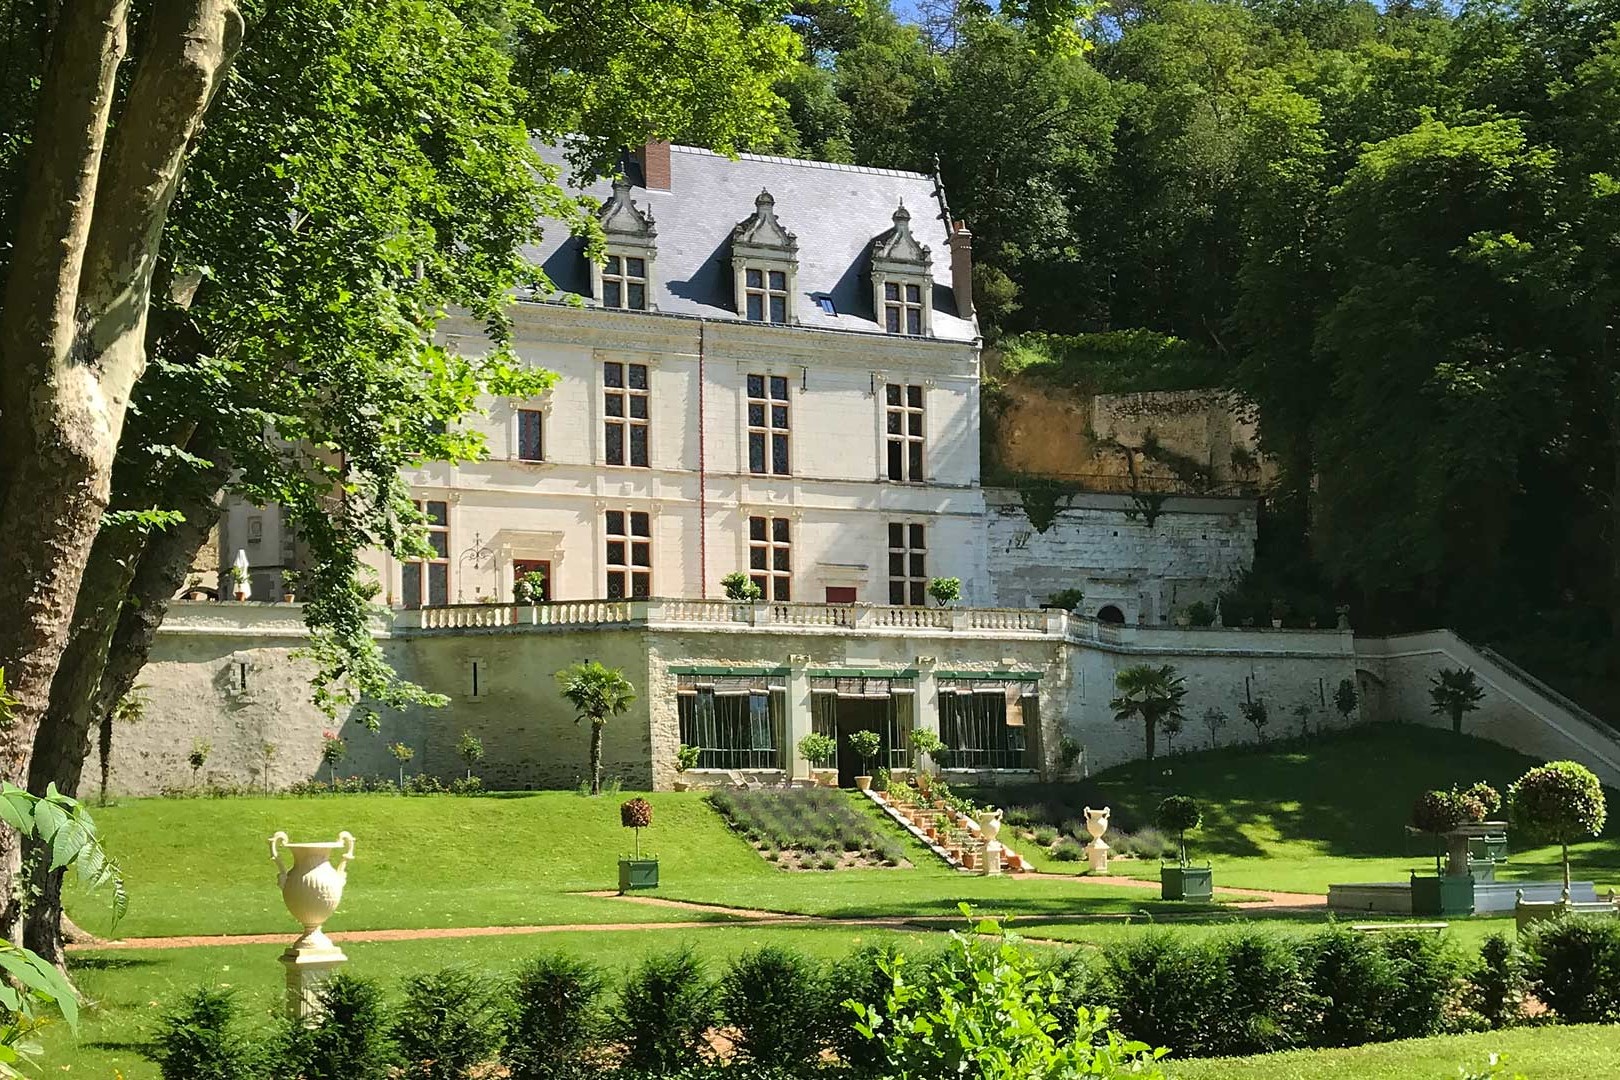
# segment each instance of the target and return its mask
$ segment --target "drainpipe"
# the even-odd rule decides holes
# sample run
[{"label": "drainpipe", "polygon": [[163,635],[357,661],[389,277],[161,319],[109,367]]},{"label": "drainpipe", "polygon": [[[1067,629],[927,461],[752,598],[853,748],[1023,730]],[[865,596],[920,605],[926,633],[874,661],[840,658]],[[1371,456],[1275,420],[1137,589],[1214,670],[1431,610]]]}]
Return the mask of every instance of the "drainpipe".
[{"label": "drainpipe", "polygon": [[706,528],[706,452],[705,447],[706,321],[700,319],[699,328],[697,408],[698,412],[698,462],[699,484],[698,498],[699,508],[699,542],[700,598],[707,599]]}]

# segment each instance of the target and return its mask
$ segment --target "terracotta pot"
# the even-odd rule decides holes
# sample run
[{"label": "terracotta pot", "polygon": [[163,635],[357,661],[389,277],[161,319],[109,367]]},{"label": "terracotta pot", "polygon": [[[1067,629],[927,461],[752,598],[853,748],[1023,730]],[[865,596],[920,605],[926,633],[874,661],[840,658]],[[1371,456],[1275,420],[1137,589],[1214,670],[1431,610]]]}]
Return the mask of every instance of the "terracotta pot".
[{"label": "terracotta pot", "polygon": [[690,782],[684,779],[677,779],[672,782],[672,790],[676,792],[684,792],[690,790]]},{"label": "terracotta pot", "polygon": [[[354,856],[354,836],[342,831],[335,842],[289,843],[286,832],[278,832],[269,839],[272,860],[278,867],[278,883],[288,910],[306,930],[293,947],[332,948],[331,942],[320,929],[338,907],[346,881],[346,867]],[[290,852],[293,861],[291,866],[283,867],[279,857],[281,849]],[[341,861],[334,864],[331,857],[341,851]]]},{"label": "terracotta pot", "polygon": [[872,782],[872,776],[855,776],[855,782],[856,788],[860,791],[864,792],[870,789]]}]

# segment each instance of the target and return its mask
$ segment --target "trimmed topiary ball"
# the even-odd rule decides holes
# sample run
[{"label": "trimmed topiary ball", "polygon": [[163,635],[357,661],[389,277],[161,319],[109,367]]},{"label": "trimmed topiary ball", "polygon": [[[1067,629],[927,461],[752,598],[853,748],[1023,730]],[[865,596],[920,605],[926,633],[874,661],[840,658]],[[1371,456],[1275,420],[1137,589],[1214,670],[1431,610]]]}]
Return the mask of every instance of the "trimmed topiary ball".
[{"label": "trimmed topiary ball", "polygon": [[652,824],[652,806],[646,799],[638,797],[624,802],[621,806],[621,822],[624,827],[637,829],[648,827]]},{"label": "trimmed topiary ball", "polygon": [[1559,761],[1531,769],[1510,788],[1508,798],[1511,820],[1515,826],[1528,832],[1534,837],[1560,843],[1568,843],[1580,838],[1600,834],[1606,819],[1606,805],[1601,785],[1596,776],[1586,767],[1571,761]]},{"label": "trimmed topiary ball", "polygon": [[1465,811],[1456,792],[1441,790],[1430,790],[1419,796],[1412,809],[1411,822],[1414,828],[1427,833],[1442,834],[1450,831],[1465,820]]},{"label": "trimmed topiary ball", "polygon": [[1159,805],[1157,815],[1158,824],[1162,828],[1179,834],[1199,828],[1202,819],[1201,810],[1193,799],[1186,796],[1177,795],[1165,798]]}]

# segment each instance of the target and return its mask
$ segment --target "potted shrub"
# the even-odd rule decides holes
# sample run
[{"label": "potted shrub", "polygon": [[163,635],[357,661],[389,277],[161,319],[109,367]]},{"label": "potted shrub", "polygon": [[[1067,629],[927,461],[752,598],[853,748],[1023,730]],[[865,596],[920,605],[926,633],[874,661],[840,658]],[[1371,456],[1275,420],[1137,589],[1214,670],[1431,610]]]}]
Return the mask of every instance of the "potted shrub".
[{"label": "potted shrub", "polygon": [[697,765],[700,755],[700,748],[682,743],[677,749],[675,757],[675,766],[677,777],[673,784],[674,790],[678,792],[687,791],[690,786],[689,782],[683,777],[686,772]]},{"label": "potted shrub", "polygon": [[538,570],[531,570],[521,575],[514,584],[513,595],[515,603],[532,605],[541,602],[544,595],[545,583],[545,574]]},{"label": "potted shrub", "polygon": [[807,760],[810,766],[812,778],[819,784],[827,786],[835,786],[837,782],[837,769],[832,766],[837,750],[836,742],[829,736],[818,733],[811,733],[802,738],[797,746],[798,753]]},{"label": "potted shrub", "polygon": [[958,577],[933,578],[927,584],[927,593],[942,609],[960,598],[962,582]]},{"label": "potted shrub", "polygon": [[652,806],[646,799],[638,797],[624,802],[620,807],[622,825],[635,831],[636,854],[633,858],[621,857],[619,861],[619,891],[623,893],[635,890],[657,888],[659,883],[659,865],[656,856],[643,857],[639,840],[640,829],[650,827],[652,820]]},{"label": "potted shrub", "polygon": [[239,602],[244,601],[248,598],[248,569],[244,566],[233,565],[229,573],[233,588],[234,599]]},{"label": "potted shrub", "polygon": [[763,599],[763,589],[745,573],[738,571],[725,575],[720,583],[728,600],[750,602],[757,602]]},{"label": "potted shrub", "polygon": [[1280,629],[1287,612],[1287,605],[1280,599],[1275,599],[1271,601],[1270,612],[1271,624],[1274,629]]},{"label": "potted shrub", "polygon": [[1161,899],[1208,901],[1212,898],[1212,866],[1194,866],[1188,861],[1185,835],[1187,831],[1198,828],[1201,823],[1201,810],[1192,798],[1180,795],[1167,797],[1158,806],[1157,821],[1162,829],[1175,833],[1178,838],[1177,862],[1174,866],[1161,865]]},{"label": "potted shrub", "polygon": [[1556,761],[1530,770],[1510,787],[1507,799],[1510,822],[1533,838],[1560,844],[1563,875],[1562,899],[1566,904],[1570,898],[1570,872],[1568,847],[1571,842],[1598,835],[1602,831],[1606,817],[1606,805],[1601,783],[1589,769],[1573,761]]},{"label": "potted shrub", "polygon": [[863,792],[869,790],[872,784],[871,763],[881,751],[881,737],[877,732],[869,730],[860,730],[850,734],[847,740],[851,749],[863,761],[863,774],[855,777],[856,788]]},{"label": "potted shrub", "polygon": [[914,762],[917,773],[917,787],[925,802],[930,801],[932,782],[929,772],[936,772],[942,766],[942,758],[947,748],[936,732],[928,729],[920,728],[912,730],[910,738],[913,752],[927,755],[933,770],[924,770],[919,763]]},{"label": "potted shrub", "polygon": [[283,587],[282,599],[285,604],[294,602],[298,575],[295,571],[288,569],[282,571],[281,576]]},{"label": "potted shrub", "polygon": [[1462,873],[1448,873],[1441,860],[1442,837],[1466,823],[1484,820],[1485,806],[1477,797],[1454,790],[1433,790],[1423,793],[1413,805],[1410,824],[1414,830],[1433,835],[1435,844],[1435,869],[1433,877],[1413,870],[1410,876],[1412,914],[1433,916],[1473,914],[1474,905],[1472,875],[1466,872],[1466,853]]}]

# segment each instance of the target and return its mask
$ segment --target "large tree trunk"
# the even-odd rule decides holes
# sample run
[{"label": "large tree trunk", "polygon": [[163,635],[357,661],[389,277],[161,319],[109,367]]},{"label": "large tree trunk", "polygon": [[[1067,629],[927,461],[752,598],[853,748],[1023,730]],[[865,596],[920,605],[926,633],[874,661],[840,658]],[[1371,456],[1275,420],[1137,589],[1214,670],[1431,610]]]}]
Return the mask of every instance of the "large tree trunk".
[{"label": "large tree trunk", "polygon": [[599,795],[601,791],[601,769],[603,734],[605,725],[604,720],[593,719],[591,726],[590,752],[591,795]]},{"label": "large tree trunk", "polygon": [[[29,788],[39,794],[52,782],[65,794],[78,795],[92,727],[107,727],[118,705],[132,689],[167,610],[219,516],[218,494],[230,472],[230,459],[204,435],[197,436],[188,449],[212,462],[202,473],[173,486],[161,503],[184,514],[184,522],[146,537],[131,530],[99,535],[80,592],[72,634],[52,688],[49,712],[36,736]],[[39,896],[30,905],[24,921],[24,943],[48,959],[61,962],[61,872],[49,873],[45,861],[35,860],[32,877]]]},{"label": "large tree trunk", "polygon": [[1152,762],[1155,758],[1156,746],[1156,720],[1151,717],[1144,717],[1144,723],[1146,750],[1146,759]]},{"label": "large tree trunk", "polygon": [[[87,0],[65,6],[46,65],[0,333],[0,458],[11,464],[0,480],[0,634],[0,666],[20,703],[0,737],[0,778],[26,783],[36,733],[46,712],[54,674],[66,646],[79,587],[109,495],[111,471],[131,389],[145,366],[145,325],[157,247],[189,145],[241,39],[242,23],[233,0],[176,0],[152,6],[138,64],[115,127],[110,128],[116,70],[125,52],[128,0]],[[15,834],[0,830],[0,895],[11,897],[21,854]],[[10,899],[0,934],[14,936],[18,904]]]}]

